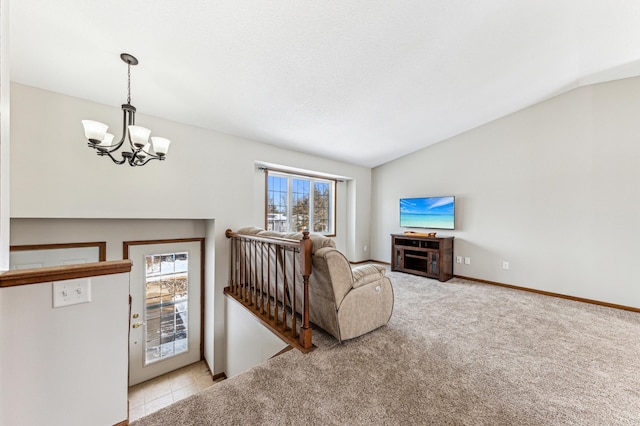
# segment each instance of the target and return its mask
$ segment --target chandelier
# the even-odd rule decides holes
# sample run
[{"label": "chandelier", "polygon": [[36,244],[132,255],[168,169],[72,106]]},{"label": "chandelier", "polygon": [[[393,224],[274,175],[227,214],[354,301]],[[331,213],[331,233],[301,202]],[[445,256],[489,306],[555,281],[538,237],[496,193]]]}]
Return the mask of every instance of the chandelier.
[{"label": "chandelier", "polygon": [[[155,159],[164,160],[170,143],[168,139],[160,137],[151,137],[151,143],[149,143],[150,129],[135,125],[135,117],[136,109],[131,103],[131,66],[138,65],[138,60],[130,54],[123,53],[119,56],[127,65],[128,82],[127,103],[121,106],[123,113],[123,134],[118,143],[113,143],[114,135],[107,132],[108,126],[100,122],[89,120],[82,120],[85,135],[89,142],[88,146],[96,150],[99,156],[107,156],[112,159],[114,163],[121,165],[127,163],[131,166],[142,166]],[[122,147],[126,139],[129,143],[130,151],[122,151],[120,160],[116,159],[112,154]]]}]

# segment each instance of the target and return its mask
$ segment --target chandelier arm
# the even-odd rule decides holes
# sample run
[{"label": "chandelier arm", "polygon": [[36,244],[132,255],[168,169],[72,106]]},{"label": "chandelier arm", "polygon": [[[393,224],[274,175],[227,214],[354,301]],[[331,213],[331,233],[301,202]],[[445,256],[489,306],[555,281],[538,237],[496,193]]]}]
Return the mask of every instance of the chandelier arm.
[{"label": "chandelier arm", "polygon": [[147,158],[142,162],[138,162],[134,165],[141,166],[142,166],[148,163],[149,161],[154,160],[161,160],[162,158],[158,156],[149,156],[151,157]]},{"label": "chandelier arm", "polygon": [[[135,165],[139,165],[140,166],[144,165],[150,161],[150,160],[158,158],[158,156],[147,152],[142,148],[137,148],[134,152],[133,158],[132,159],[135,163]],[[143,152],[142,156],[139,155]]]},{"label": "chandelier arm", "polygon": [[132,157],[130,158],[129,162],[131,166],[140,166],[145,164],[147,163],[143,160],[147,157],[145,155],[139,156],[142,152],[146,153],[147,152],[142,149],[143,148],[133,147],[132,153]]},{"label": "chandelier arm", "polygon": [[111,146],[109,150],[105,150],[105,152],[110,153],[117,151],[122,145],[123,141],[122,139],[118,144],[114,145]]},{"label": "chandelier arm", "polygon": [[[133,159],[137,165],[141,166],[146,164],[150,161],[155,159],[159,160],[163,160],[165,156],[150,153],[146,151],[142,148],[136,148],[133,154]],[[142,154],[142,156],[139,155]]]},{"label": "chandelier arm", "polygon": [[159,159],[164,157],[156,154],[152,154],[146,151],[142,148],[139,148],[137,153],[136,154],[140,153],[144,153],[144,157],[150,157],[146,160],[144,164],[146,164],[147,163],[149,159]]},{"label": "chandelier arm", "polygon": [[[125,138],[128,132],[127,121],[127,109],[125,109],[123,104],[123,132],[122,136],[120,140],[117,144],[113,145],[110,145],[107,149],[106,147],[101,149],[97,148],[98,149],[105,152],[110,153],[117,151],[123,144],[125,140]],[[117,164],[121,164],[123,163],[119,163]]]},{"label": "chandelier arm", "polygon": [[118,160],[112,155],[111,154],[112,151],[99,151],[98,154],[99,156],[103,156],[107,155],[115,164],[121,165],[125,163],[126,159],[126,158],[123,157],[122,160]]}]

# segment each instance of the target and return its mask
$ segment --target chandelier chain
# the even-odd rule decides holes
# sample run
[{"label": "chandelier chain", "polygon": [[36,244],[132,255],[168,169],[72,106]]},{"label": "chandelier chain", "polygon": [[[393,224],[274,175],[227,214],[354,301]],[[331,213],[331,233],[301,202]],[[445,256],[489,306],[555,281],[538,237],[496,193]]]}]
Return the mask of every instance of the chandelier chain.
[{"label": "chandelier chain", "polygon": [[127,103],[130,104],[131,102],[131,72],[130,74],[131,65],[132,64],[128,63],[128,90]]}]

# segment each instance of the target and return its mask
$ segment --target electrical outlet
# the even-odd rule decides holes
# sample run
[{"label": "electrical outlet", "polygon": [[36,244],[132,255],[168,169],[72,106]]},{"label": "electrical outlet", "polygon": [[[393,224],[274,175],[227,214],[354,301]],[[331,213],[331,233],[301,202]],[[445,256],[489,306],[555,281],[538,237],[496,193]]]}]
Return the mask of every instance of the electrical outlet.
[{"label": "electrical outlet", "polygon": [[366,252],[368,248],[366,244],[365,246],[364,244],[363,251]]},{"label": "electrical outlet", "polygon": [[464,259],[464,263],[465,265],[469,265],[471,264],[471,260],[470,257],[465,257]]},{"label": "electrical outlet", "polygon": [[502,263],[502,267],[504,270],[508,270],[509,268],[509,262],[507,261],[503,261]]},{"label": "electrical outlet", "polygon": [[462,256],[456,256],[456,263],[461,264],[462,262]]}]

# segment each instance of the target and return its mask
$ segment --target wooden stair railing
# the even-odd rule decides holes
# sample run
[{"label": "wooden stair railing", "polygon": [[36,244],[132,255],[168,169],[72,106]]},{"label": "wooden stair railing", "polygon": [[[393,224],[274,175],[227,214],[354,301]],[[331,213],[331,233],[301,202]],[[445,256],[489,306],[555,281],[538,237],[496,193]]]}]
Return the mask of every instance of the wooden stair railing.
[{"label": "wooden stair railing", "polygon": [[[224,290],[225,294],[239,302],[272,331],[292,346],[305,353],[314,349],[309,317],[309,278],[312,272],[312,261],[311,257],[312,245],[308,232],[303,232],[303,238],[299,241],[273,237],[239,234],[227,229],[225,234],[231,241],[229,284]],[[296,291],[301,291],[302,310],[296,308]],[[297,312],[301,312],[302,323],[299,331],[297,324]],[[298,282],[298,276],[302,276],[302,281]],[[287,281],[294,280],[293,284]]]}]

